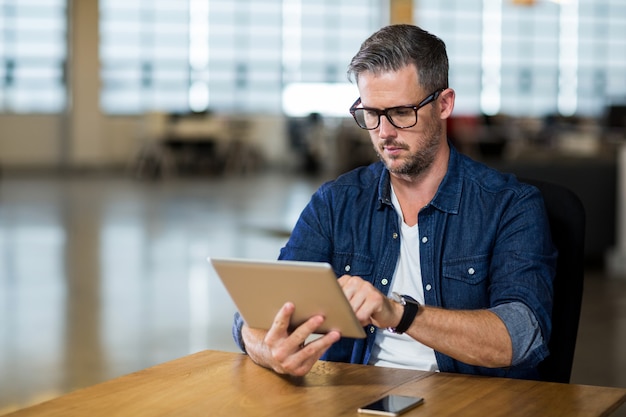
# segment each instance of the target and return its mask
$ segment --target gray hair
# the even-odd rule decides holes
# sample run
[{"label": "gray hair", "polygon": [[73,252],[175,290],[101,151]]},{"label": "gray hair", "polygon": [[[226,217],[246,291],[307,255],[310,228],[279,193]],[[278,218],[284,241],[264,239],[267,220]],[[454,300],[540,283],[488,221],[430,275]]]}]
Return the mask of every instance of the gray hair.
[{"label": "gray hair", "polygon": [[412,63],[416,66],[418,74],[418,81],[425,90],[430,91],[448,87],[448,74],[449,66],[445,43],[438,37],[414,25],[402,24],[385,26],[376,32],[363,42],[358,52],[352,59],[347,71],[349,79],[353,79],[358,83],[359,74],[366,72],[377,74],[390,71],[396,71]]}]

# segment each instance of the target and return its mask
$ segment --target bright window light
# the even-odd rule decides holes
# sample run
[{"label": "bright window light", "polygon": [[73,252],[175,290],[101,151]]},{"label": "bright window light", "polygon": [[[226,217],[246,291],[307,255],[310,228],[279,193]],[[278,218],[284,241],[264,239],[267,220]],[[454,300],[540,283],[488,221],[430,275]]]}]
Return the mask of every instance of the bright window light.
[{"label": "bright window light", "polygon": [[501,54],[502,36],[502,5],[501,0],[483,0],[483,7],[482,62],[482,80],[481,103],[481,111],[486,114],[491,115],[497,114],[500,110],[501,78],[501,64],[502,58]]},{"label": "bright window light", "polygon": [[197,112],[201,112],[207,110],[209,103],[209,92],[208,87],[206,83],[201,81],[197,81],[192,84],[189,90],[189,105],[191,110]]},{"label": "bright window light", "polygon": [[286,86],[283,91],[283,111],[287,116],[296,117],[306,116],[312,113],[318,113],[323,116],[334,117],[344,117],[349,116],[349,108],[359,95],[358,90],[355,85],[348,83],[293,83]]},{"label": "bright window light", "polygon": [[560,19],[559,50],[559,80],[558,107],[559,113],[565,116],[570,116],[575,114],[578,105],[577,101],[578,95],[578,69],[579,65],[578,58],[579,41],[578,36],[578,2],[573,0],[561,5]]}]

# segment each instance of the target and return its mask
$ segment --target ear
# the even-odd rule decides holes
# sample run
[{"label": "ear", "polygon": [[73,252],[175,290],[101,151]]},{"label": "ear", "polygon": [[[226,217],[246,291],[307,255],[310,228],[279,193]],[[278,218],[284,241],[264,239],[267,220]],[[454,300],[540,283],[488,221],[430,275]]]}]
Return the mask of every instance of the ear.
[{"label": "ear", "polygon": [[450,88],[446,88],[440,95],[439,99],[440,119],[446,119],[450,117],[452,113],[454,107],[455,99],[455,91]]}]

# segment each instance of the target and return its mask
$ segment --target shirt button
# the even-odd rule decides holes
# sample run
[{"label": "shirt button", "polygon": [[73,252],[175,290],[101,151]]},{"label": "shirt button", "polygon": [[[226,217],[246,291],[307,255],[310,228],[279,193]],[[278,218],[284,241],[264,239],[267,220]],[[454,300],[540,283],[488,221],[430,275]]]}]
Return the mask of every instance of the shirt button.
[{"label": "shirt button", "polygon": [[350,271],[351,267],[350,265],[346,265],[344,268],[345,271],[348,272]]},{"label": "shirt button", "polygon": [[471,267],[468,270],[468,274],[471,275],[473,275],[475,273],[475,269]]},{"label": "shirt button", "polygon": [[388,283],[388,279],[385,278],[381,280],[381,282],[383,285],[387,285]]},{"label": "shirt button", "polygon": [[398,233],[393,232],[395,233],[392,234],[392,238],[395,239],[399,238],[398,237]]},{"label": "shirt button", "polygon": [[422,243],[427,243],[428,241],[428,237],[424,236],[422,239]]},{"label": "shirt button", "polygon": [[374,326],[370,326],[369,328],[369,332],[373,334],[375,332],[375,328]]},{"label": "shirt button", "polygon": [[432,288],[431,284],[427,284],[425,288],[426,288],[427,291],[430,291]]}]

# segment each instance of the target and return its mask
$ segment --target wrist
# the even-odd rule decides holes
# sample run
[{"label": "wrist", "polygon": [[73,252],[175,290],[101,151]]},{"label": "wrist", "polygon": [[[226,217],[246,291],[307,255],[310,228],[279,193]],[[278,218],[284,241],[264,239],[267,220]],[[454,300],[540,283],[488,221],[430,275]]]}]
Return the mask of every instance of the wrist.
[{"label": "wrist", "polygon": [[408,295],[401,295],[393,291],[390,299],[402,307],[402,315],[397,325],[393,327],[389,327],[388,330],[394,333],[401,334],[407,331],[413,322],[420,308],[419,303],[412,297]]}]

